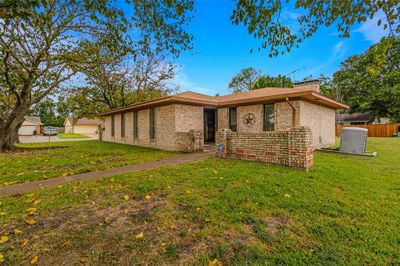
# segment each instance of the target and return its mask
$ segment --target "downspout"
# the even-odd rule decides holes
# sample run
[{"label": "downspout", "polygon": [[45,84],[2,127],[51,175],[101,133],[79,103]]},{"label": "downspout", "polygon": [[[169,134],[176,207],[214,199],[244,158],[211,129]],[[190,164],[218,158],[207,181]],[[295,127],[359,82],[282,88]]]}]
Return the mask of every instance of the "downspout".
[{"label": "downspout", "polygon": [[296,110],[292,103],[290,101],[288,97],[285,98],[285,99],[287,103],[288,103],[292,110],[292,128],[295,128],[296,126]]}]

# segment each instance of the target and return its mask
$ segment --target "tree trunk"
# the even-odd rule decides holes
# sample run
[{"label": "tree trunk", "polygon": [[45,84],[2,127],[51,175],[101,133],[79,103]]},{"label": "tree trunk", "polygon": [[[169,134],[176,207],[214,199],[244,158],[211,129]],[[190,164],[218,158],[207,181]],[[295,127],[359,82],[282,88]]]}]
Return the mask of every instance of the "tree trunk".
[{"label": "tree trunk", "polygon": [[18,134],[18,129],[15,127],[10,126],[8,127],[1,127],[0,130],[0,152],[14,149],[15,148],[14,143],[16,143],[16,141]]},{"label": "tree trunk", "polygon": [[10,117],[5,121],[1,121],[0,124],[0,152],[11,150],[15,149],[15,148],[14,144],[19,142],[19,139],[18,132],[24,120],[24,116],[25,112],[20,111],[17,115],[8,116]]}]

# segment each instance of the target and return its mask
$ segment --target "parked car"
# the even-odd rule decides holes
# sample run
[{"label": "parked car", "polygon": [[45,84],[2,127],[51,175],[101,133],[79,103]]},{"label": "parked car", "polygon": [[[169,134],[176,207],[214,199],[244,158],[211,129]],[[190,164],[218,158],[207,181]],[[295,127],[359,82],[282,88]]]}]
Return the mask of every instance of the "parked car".
[{"label": "parked car", "polygon": [[44,126],[43,135],[48,136],[56,136],[58,134],[55,128],[55,127],[50,126],[46,126],[45,128]]}]

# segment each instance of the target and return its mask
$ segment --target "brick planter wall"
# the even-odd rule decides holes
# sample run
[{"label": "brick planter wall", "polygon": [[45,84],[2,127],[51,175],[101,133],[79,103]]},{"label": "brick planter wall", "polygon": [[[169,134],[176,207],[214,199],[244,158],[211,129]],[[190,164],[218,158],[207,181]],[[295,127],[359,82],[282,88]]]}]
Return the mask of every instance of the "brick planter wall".
[{"label": "brick planter wall", "polygon": [[223,158],[230,158],[264,162],[268,163],[286,165],[290,167],[300,168],[308,170],[312,168],[313,164],[313,153],[311,132],[309,128],[302,127],[290,129],[289,131],[261,132],[247,132],[235,133],[228,129],[222,129],[217,132],[217,140],[216,144],[217,156]]},{"label": "brick planter wall", "polygon": [[202,132],[198,130],[192,130],[194,129],[190,130],[188,131],[190,132],[176,132],[177,149],[181,151],[188,152],[188,153],[202,151],[204,150],[203,140],[202,136]]}]

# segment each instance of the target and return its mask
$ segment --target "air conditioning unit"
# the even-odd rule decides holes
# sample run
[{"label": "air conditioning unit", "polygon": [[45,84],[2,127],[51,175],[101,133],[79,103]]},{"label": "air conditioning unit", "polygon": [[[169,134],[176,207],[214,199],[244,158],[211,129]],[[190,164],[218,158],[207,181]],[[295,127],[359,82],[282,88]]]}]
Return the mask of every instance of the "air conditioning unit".
[{"label": "air conditioning unit", "polygon": [[341,152],[352,153],[365,153],[366,151],[367,140],[368,134],[368,129],[362,128],[351,127],[347,127],[342,129],[341,135],[340,146],[340,150]]}]

